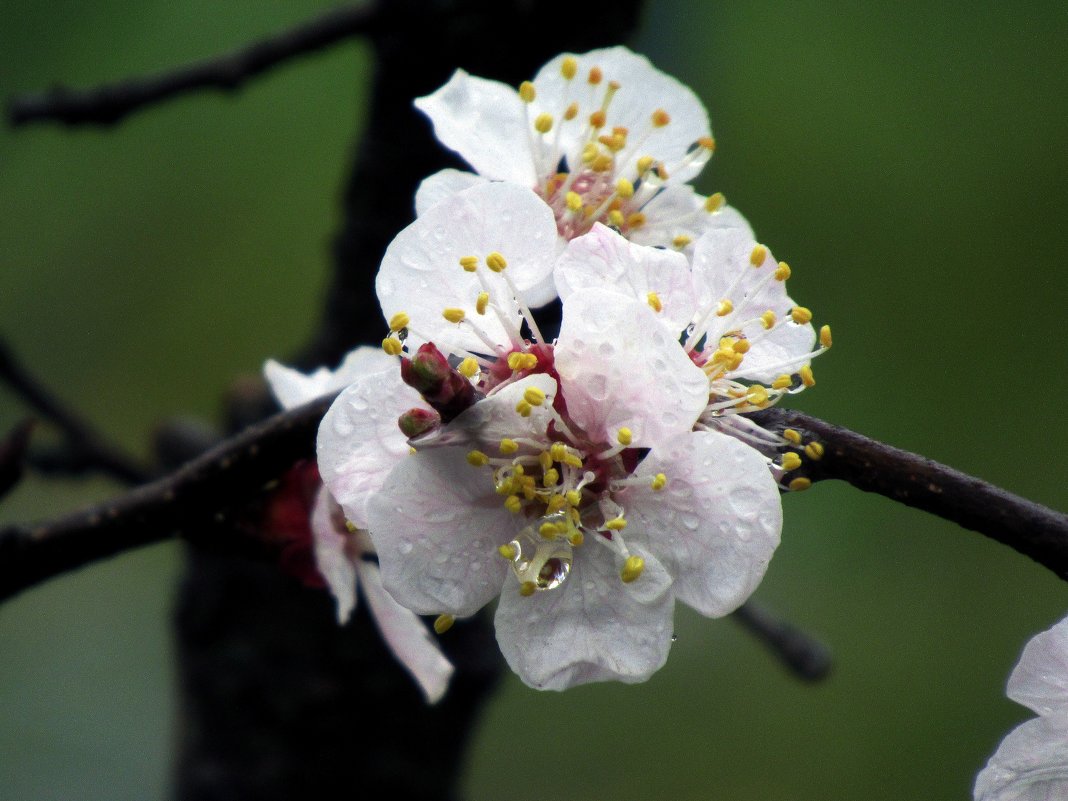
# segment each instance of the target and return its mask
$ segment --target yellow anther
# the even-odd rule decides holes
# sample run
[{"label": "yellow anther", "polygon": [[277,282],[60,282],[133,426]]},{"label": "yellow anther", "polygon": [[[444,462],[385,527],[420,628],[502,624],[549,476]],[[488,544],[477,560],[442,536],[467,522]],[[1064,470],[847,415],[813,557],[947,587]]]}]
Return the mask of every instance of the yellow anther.
[{"label": "yellow anther", "polygon": [[617,210],[611,210],[608,215],[609,224],[617,228],[621,227],[625,224],[625,219],[621,211]]},{"label": "yellow anther", "polygon": [[592,128],[599,129],[603,127],[606,123],[606,114],[603,109],[599,109],[592,113],[589,118],[589,123]]},{"label": "yellow anther", "polygon": [[495,488],[496,493],[503,496],[513,494],[520,489],[520,483],[515,479],[510,477],[502,481]]},{"label": "yellow anther", "polygon": [[793,381],[790,375],[783,374],[777,377],[771,384],[772,388],[777,390],[786,389],[792,385]]},{"label": "yellow anther", "polygon": [[635,212],[627,217],[626,223],[630,228],[635,229],[642,227],[646,223],[646,218],[644,214],[640,212]]},{"label": "yellow anther", "polygon": [[476,299],[476,312],[480,315],[484,315],[487,309],[490,297],[488,292],[483,291],[479,293]]},{"label": "yellow anther", "polygon": [[510,369],[514,371],[519,371],[524,369],[525,359],[523,358],[526,354],[519,352],[511,352],[507,358],[507,363]]},{"label": "yellow anther", "polygon": [[445,633],[452,627],[455,622],[455,617],[450,614],[441,614],[435,620],[433,626],[435,632],[440,635]]},{"label": "yellow anther", "polygon": [[346,530],[350,533],[354,533],[359,530],[358,526],[354,522],[350,520],[345,520],[345,526]]},{"label": "yellow anther", "polygon": [[551,515],[561,511],[567,506],[567,502],[565,496],[558,493],[554,493],[550,497],[546,504],[545,514]]},{"label": "yellow anther", "polygon": [[812,369],[809,365],[804,365],[799,371],[802,383],[806,387],[811,387],[815,385],[815,381]]},{"label": "yellow anther", "polygon": [[543,485],[546,487],[552,487],[559,483],[560,476],[559,471],[555,468],[550,468],[543,473]]},{"label": "yellow anther", "polygon": [[661,491],[666,486],[667,478],[664,473],[658,473],[652,478],[651,487],[654,491]]},{"label": "yellow anther", "polygon": [[706,137],[702,137],[697,140],[697,145],[711,152],[715,150],[716,143],[713,137],[708,136]]},{"label": "yellow anther", "polygon": [[735,353],[744,354],[750,351],[751,343],[746,339],[738,339],[732,344],[732,348]]},{"label": "yellow anther", "polygon": [[469,464],[476,467],[484,466],[488,464],[489,460],[488,456],[483,452],[476,450],[472,450],[466,454],[466,459]]},{"label": "yellow anther", "polygon": [[554,461],[550,451],[543,451],[538,454],[538,461],[543,471],[545,471],[551,468]]},{"label": "yellow anther", "polygon": [[750,386],[746,393],[746,397],[749,402],[755,405],[759,405],[767,402],[768,398],[767,388],[760,384]]},{"label": "yellow anther", "polygon": [[524,399],[533,406],[540,406],[546,401],[546,394],[538,387],[533,386],[527,388],[524,392]]},{"label": "yellow anther", "polygon": [[631,181],[621,177],[616,184],[616,194],[621,198],[628,199],[634,196],[634,187]]},{"label": "yellow anther", "polygon": [[613,165],[613,159],[611,155],[602,153],[597,156],[590,164],[590,168],[595,172],[601,173],[610,171]]},{"label": "yellow anther", "polygon": [[710,213],[714,213],[720,210],[725,203],[725,196],[721,193],[717,192],[707,197],[704,203],[705,210]]},{"label": "yellow anther", "polygon": [[628,446],[632,443],[632,431],[626,427],[620,427],[617,432],[617,440],[621,445]]},{"label": "yellow anther", "polygon": [[767,310],[760,316],[764,329],[771,329],[775,324],[777,319],[775,314],[772,310]]},{"label": "yellow anther", "polygon": [[751,251],[749,259],[751,265],[755,267],[760,267],[764,262],[768,255],[767,247],[757,244]]},{"label": "yellow anther", "polygon": [[801,466],[802,461],[799,455],[794,452],[790,451],[783,454],[782,461],[782,469],[788,472],[796,469]]},{"label": "yellow anther", "polygon": [[593,85],[599,84],[603,78],[603,73],[601,69],[595,66],[596,67],[591,68],[588,74],[588,82]]},{"label": "yellow anther", "polygon": [[656,292],[647,292],[647,304],[656,312],[660,312],[664,309],[661,300]]},{"label": "yellow anther", "polygon": [[524,400],[520,400],[515,407],[517,413],[521,416],[525,418],[531,415],[533,407],[529,403]]},{"label": "yellow anther", "polygon": [[728,299],[721,300],[717,307],[716,316],[723,317],[731,313],[734,308],[732,301]]},{"label": "yellow anther", "polygon": [[825,452],[824,446],[818,442],[814,441],[807,444],[804,449],[807,456],[814,461],[819,461],[823,456]]},{"label": "yellow anther", "polygon": [[538,366],[538,357],[531,353],[524,353],[522,361],[524,368],[530,370]]},{"label": "yellow anther", "polygon": [[403,350],[403,343],[395,337],[388,337],[382,340],[381,347],[385,353],[391,356],[396,356],[401,354]]},{"label": "yellow anther", "polygon": [[519,592],[522,597],[531,597],[536,591],[536,584],[532,581],[521,582],[519,586]]},{"label": "yellow anther", "polygon": [[558,442],[553,442],[549,450],[549,453],[552,460],[556,462],[563,462],[568,452],[567,447],[564,443]]},{"label": "yellow anther", "polygon": [[651,114],[651,119],[653,126],[658,128],[666,126],[670,123],[670,116],[664,109],[658,109]]},{"label": "yellow anther", "polygon": [[574,547],[578,547],[582,545],[584,541],[584,536],[582,532],[575,529],[567,538],[570,545]]},{"label": "yellow anther", "polygon": [[452,307],[450,307],[443,310],[442,315],[448,321],[454,323],[459,323],[465,319],[465,313],[463,309]]},{"label": "yellow anther", "polygon": [[409,446],[408,453],[410,455],[414,454],[418,451],[417,450],[414,446]]},{"label": "yellow anther", "polygon": [[622,531],[627,525],[627,521],[622,517],[618,517],[605,521],[604,526],[607,529],[613,531]]},{"label": "yellow anther", "polygon": [[644,568],[644,560],[641,556],[627,556],[620,574],[621,578],[624,583],[631,583],[641,576]]},{"label": "yellow anther", "polygon": [[812,318],[812,313],[807,307],[796,306],[791,309],[790,316],[795,323],[802,324],[806,324],[810,322]]},{"label": "yellow anther", "polygon": [[561,74],[567,81],[572,79],[576,76],[578,66],[577,61],[574,57],[566,56],[561,63]]},{"label": "yellow anther", "polygon": [[518,91],[521,98],[525,103],[530,103],[534,101],[536,97],[536,89],[533,83],[529,81],[525,81],[521,83]]},{"label": "yellow anther", "polygon": [[520,499],[516,494],[511,494],[506,499],[504,503],[505,508],[510,512],[514,514],[519,514],[522,510],[522,504]]},{"label": "yellow anther", "polygon": [[472,378],[479,373],[480,368],[478,363],[473,357],[466,357],[461,362],[457,368],[457,371],[467,378]]},{"label": "yellow anther", "polygon": [[535,118],[534,127],[538,132],[544,134],[549,132],[552,128],[554,120],[551,114],[547,113],[541,113]]},{"label": "yellow anther", "polygon": [[819,341],[822,347],[829,348],[832,346],[832,340],[831,329],[829,325],[825,325],[820,328],[819,335]]},{"label": "yellow anther", "polygon": [[580,504],[582,496],[580,491],[576,490],[569,490],[563,494],[569,506],[576,507]]},{"label": "yellow anther", "polygon": [[805,477],[797,477],[789,482],[788,487],[791,491],[804,491],[811,487],[812,483],[810,479]]},{"label": "yellow anther", "polygon": [[515,476],[521,477],[525,475],[525,471],[522,465],[515,464],[512,469]]},{"label": "yellow anther", "polygon": [[624,149],[626,145],[626,134],[614,133],[610,135],[603,135],[598,137],[598,141],[611,151],[616,153]]},{"label": "yellow anther", "polygon": [[656,167],[656,172],[659,179],[663,181],[667,181],[669,177],[669,173],[664,162],[659,162]]},{"label": "yellow anther", "polygon": [[691,237],[684,235],[677,235],[672,241],[673,247],[680,250],[689,245],[692,241]]},{"label": "yellow anther", "polygon": [[474,256],[464,256],[459,259],[459,263],[464,270],[468,272],[474,272],[477,270],[478,258]]},{"label": "yellow anther", "polygon": [[572,212],[577,212],[582,209],[583,203],[581,195],[573,191],[568,191],[565,196],[565,202],[568,209]]},{"label": "yellow anther", "polygon": [[564,111],[563,118],[568,121],[573,120],[578,115],[579,107],[576,102],[572,102]]},{"label": "yellow anther", "polygon": [[539,532],[542,537],[546,539],[553,539],[557,534],[561,533],[556,523],[552,522],[545,522],[540,525]]},{"label": "yellow anther", "polygon": [[587,143],[583,148],[581,152],[581,159],[584,164],[589,164],[599,155],[599,149],[594,143]]},{"label": "yellow anther", "polygon": [[637,170],[641,175],[653,167],[655,163],[655,159],[651,156],[646,155],[639,158],[636,163]]},{"label": "yellow anther", "polygon": [[581,458],[575,454],[571,453],[567,453],[564,458],[563,463],[574,468],[583,468],[583,463]]},{"label": "yellow anther", "polygon": [[399,331],[407,327],[410,323],[410,316],[404,312],[398,312],[391,317],[389,321],[389,327],[391,332]]},{"label": "yellow anther", "polygon": [[775,280],[783,282],[789,279],[792,273],[791,269],[787,263],[783,261],[780,261],[774,273]]},{"label": "yellow anther", "polygon": [[618,81],[613,80],[608,82],[608,92],[609,96],[614,95],[615,92],[618,91],[621,85]]},{"label": "yellow anther", "polygon": [[493,271],[498,273],[504,270],[507,266],[507,262],[501,253],[494,251],[489,254],[485,259],[487,267]]},{"label": "yellow anther", "polygon": [[518,443],[511,439],[507,438],[502,438],[499,444],[499,451],[503,454],[510,455],[518,451],[519,447]]},{"label": "yellow anther", "polygon": [[783,432],[783,437],[793,444],[798,445],[802,442],[802,435],[796,429],[785,429]]}]

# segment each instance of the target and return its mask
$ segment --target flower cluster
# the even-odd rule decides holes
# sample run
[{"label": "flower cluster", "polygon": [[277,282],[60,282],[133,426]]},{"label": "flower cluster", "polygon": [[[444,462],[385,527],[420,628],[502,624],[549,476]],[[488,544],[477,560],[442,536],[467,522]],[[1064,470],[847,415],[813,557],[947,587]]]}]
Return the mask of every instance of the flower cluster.
[{"label": "flower cluster", "polygon": [[[756,241],[747,223],[716,194],[704,199],[688,186],[715,148],[705,112],[691,91],[623,47],[557,57],[517,90],[459,72],[436,93],[416,101],[445,145],[458,151],[477,172],[445,171],[425,180],[417,196],[418,219],[390,243],[376,279],[376,291],[388,328],[377,362],[354,375],[287,375],[287,379],[344,388],[321,423],[317,461],[329,502],[339,504],[345,525],[319,526],[336,538],[355,530],[362,555],[376,554],[385,591],[411,614],[436,615],[438,632],[497,598],[496,636],[508,664],[532,687],[558,689],[597,680],[644,681],[667,660],[676,599],[713,618],[734,611],[759,584],[781,536],[781,490],[807,487],[804,479],[789,479],[803,457],[820,459],[821,446],[764,430],[746,415],[815,384],[809,362],[832,344],[828,327],[815,332],[809,310],[792,302],[785,289],[791,269]],[[541,332],[533,310],[557,298],[563,303],[560,330],[549,338]],[[328,578],[353,562],[324,547],[318,564]],[[282,401],[284,367],[268,369]]]}]

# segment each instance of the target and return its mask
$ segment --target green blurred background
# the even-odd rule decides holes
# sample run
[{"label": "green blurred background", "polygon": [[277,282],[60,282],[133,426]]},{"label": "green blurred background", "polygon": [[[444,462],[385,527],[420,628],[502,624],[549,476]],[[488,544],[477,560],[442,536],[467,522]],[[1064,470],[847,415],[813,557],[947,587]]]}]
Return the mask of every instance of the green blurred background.
[{"label": "green blurred background", "polygon": [[[791,294],[835,327],[836,349],[817,364],[818,387],[793,402],[804,410],[959,467],[1043,503],[1067,510],[1063,400],[1067,393],[1066,272],[1068,13],[1063,3],[712,3],[660,0],[649,4],[638,47],[705,99],[720,147],[699,188],[723,191],[750,219],[762,240],[795,268]],[[1029,560],[976,534],[845,486],[825,485],[787,499],[783,544],[756,597],[832,644],[838,664],[832,678],[816,688],[796,683],[731,621],[708,621],[681,610],[669,665],[644,686],[589,686],[554,695],[532,692],[510,677],[488,710],[469,759],[466,784],[471,799],[733,799],[962,799],[999,738],[1027,713],[1004,698],[1002,688],[1024,642],[1068,611],[1068,588]],[[368,51],[357,43],[289,65],[232,98],[204,94],[138,114],[114,131],[42,126],[0,133],[0,329],[30,365],[117,440],[142,453],[154,422],[176,414],[217,415],[220,394],[234,376],[299,348],[316,317],[352,143],[363,123]],[[0,607],[0,799],[156,799],[166,797],[176,708],[169,617],[183,553],[168,543],[57,580]],[[0,27],[0,89],[5,96],[63,82],[83,86],[205,57],[296,22],[329,5],[308,0],[52,3],[8,0]],[[0,520],[50,516],[115,490],[103,482],[27,482],[0,506]],[[6,430],[22,410],[0,391],[0,422]]]}]

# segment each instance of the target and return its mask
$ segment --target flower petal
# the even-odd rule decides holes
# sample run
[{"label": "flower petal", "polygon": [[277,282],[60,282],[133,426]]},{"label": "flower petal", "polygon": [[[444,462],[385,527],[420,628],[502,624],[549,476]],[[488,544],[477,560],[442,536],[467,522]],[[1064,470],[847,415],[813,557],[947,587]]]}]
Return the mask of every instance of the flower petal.
[{"label": "flower petal", "polygon": [[1007,692],[1008,697],[1042,715],[1058,711],[1068,712],[1068,617],[1051,628],[1033,637],[1026,645],[1019,660],[1008,681]]},{"label": "flower petal", "polygon": [[429,703],[436,703],[444,695],[453,672],[453,666],[444,656],[429,629],[417,615],[399,604],[385,591],[378,566],[373,563],[360,560],[356,566],[363,590],[375,621],[386,643],[396,658],[416,680]]},{"label": "flower petal", "polygon": [[708,402],[708,381],[658,319],[648,305],[607,290],[585,289],[570,295],[564,304],[561,331],[555,351],[555,364],[569,414],[592,438],[614,443],[619,427],[631,429],[634,447],[649,447],[671,436],[690,430]]},{"label": "flower petal", "polygon": [[386,355],[381,349],[368,346],[360,346],[349,352],[336,370],[321,367],[309,374],[305,374],[270,359],[264,364],[264,374],[273,394],[283,408],[288,409],[301,405],[321,396],[341,389],[353,382],[359,375],[374,373],[390,368],[396,368],[396,360]]},{"label": "flower petal", "polygon": [[502,83],[473,76],[458,69],[446,84],[430,95],[415,100],[415,106],[430,118],[439,141],[462,156],[475,171],[489,179],[513,182],[532,189],[536,182],[527,129],[526,109],[516,90]]},{"label": "flower petal", "polygon": [[663,665],[670,649],[674,600],[671,591],[661,592],[658,597],[638,600],[622,581],[609,551],[589,542],[578,550],[570,575],[563,586],[522,597],[516,581],[507,581],[495,617],[498,644],[510,666],[527,685],[539,689],[563,690],[584,683],[612,680],[634,683],[644,681]]},{"label": "flower petal", "polygon": [[624,237],[597,222],[590,232],[571,241],[557,263],[555,274],[557,290],[562,300],[582,288],[600,288],[618,292],[649,305],[649,294],[654,292],[663,308],[656,317],[677,337],[690,321],[696,308],[688,261],[681,253],[633,244]]},{"label": "flower petal", "polygon": [[343,508],[347,517],[357,526],[364,529],[368,527],[366,507],[368,498],[384,484],[391,469],[409,453],[409,446],[397,423],[398,416],[412,407],[428,408],[418,392],[403,383],[394,358],[394,369],[370,375],[362,375],[334,401],[320,425],[317,442],[317,459],[323,482]]},{"label": "flower petal", "polygon": [[674,576],[674,595],[703,614],[716,617],[730,613],[746,600],[762,579],[781,537],[782,513],[779,492],[763,458],[756,450],[729,436],[713,432],[693,432],[655,446],[635,471],[635,476],[649,478],[663,472],[668,484],[658,492],[649,487],[631,486],[618,493],[615,500],[624,507],[628,523],[627,542],[641,542],[660,559]]},{"label": "flower petal", "polygon": [[440,171],[423,180],[416,191],[415,204],[417,216],[421,216],[432,207],[442,201],[460,192],[479,184],[489,182],[485,177],[469,172],[448,168]]},{"label": "flower petal", "polygon": [[544,282],[552,274],[556,253],[557,230],[551,209],[530,190],[507,183],[488,183],[478,185],[437,203],[398,235],[387,248],[376,281],[376,290],[386,319],[401,311],[411,317],[412,327],[407,343],[414,348],[426,341],[433,341],[444,350],[454,348],[486,352],[489,347],[464,323],[458,325],[442,318],[444,308],[460,308],[493,342],[503,346],[512,341],[521,319],[503,275],[494,273],[483,265],[478,268],[506,322],[502,322],[492,310],[479,315],[475,303],[483,288],[477,274],[465,271],[459,264],[460,258],[474,256],[481,261],[492,252],[500,252],[508,262],[507,273],[524,300],[526,291]]},{"label": "flower petal", "polygon": [[356,591],[357,577],[349,542],[348,531],[339,530],[336,523],[336,517],[341,514],[341,510],[325,487],[321,487],[316,495],[310,519],[316,568],[325,580],[330,591],[336,601],[338,622],[342,624],[346,623],[356,606]]},{"label": "flower petal", "polygon": [[488,468],[475,468],[466,462],[466,448],[441,448],[422,451],[407,457],[393,469],[384,487],[372,496],[369,506],[370,533],[380,560],[384,585],[399,603],[419,614],[449,613],[459,616],[471,615],[499,593],[508,567],[495,548],[510,541],[528,522],[505,511],[497,494]]},{"label": "flower petal", "polygon": [[1068,797],[1068,714],[1058,713],[1024,722],[1006,736],[984,769],[978,774],[974,787],[974,801],[1053,801]]}]

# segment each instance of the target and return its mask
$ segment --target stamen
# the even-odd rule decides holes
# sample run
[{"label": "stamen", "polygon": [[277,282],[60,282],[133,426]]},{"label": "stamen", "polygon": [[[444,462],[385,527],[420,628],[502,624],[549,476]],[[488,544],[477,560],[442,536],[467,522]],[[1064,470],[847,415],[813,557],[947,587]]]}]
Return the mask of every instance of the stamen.
[{"label": "stamen", "polygon": [[534,101],[536,97],[536,89],[533,83],[529,81],[525,81],[520,84],[519,91],[520,97],[524,103],[530,103]]},{"label": "stamen", "polygon": [[807,444],[804,449],[807,456],[814,461],[818,461],[823,457],[825,450],[823,445],[818,442],[814,441]]},{"label": "stamen", "polygon": [[670,116],[664,109],[658,109],[651,115],[651,120],[654,127],[659,128],[664,127],[670,123]]},{"label": "stamen", "polygon": [[812,318],[812,312],[805,307],[796,306],[791,309],[790,314],[792,320],[798,324],[806,324],[810,322]]},{"label": "stamen", "polygon": [[459,323],[463,321],[466,315],[463,309],[452,307],[448,307],[443,310],[442,315],[448,321],[454,323]]},{"label": "stamen", "polygon": [[684,248],[692,242],[692,238],[685,235],[679,235],[674,238],[672,242],[673,247],[680,250]]},{"label": "stamen", "polygon": [[563,58],[561,65],[561,73],[564,78],[569,81],[575,77],[577,70],[577,60],[570,56]]},{"label": "stamen", "polygon": [[617,432],[617,439],[620,444],[628,447],[632,441],[632,432],[629,428],[621,427]]},{"label": "stamen", "polygon": [[721,193],[717,192],[707,197],[704,203],[705,210],[710,213],[714,213],[720,210],[725,203],[725,196]]},{"label": "stamen", "polygon": [[794,478],[789,484],[788,487],[791,491],[803,491],[808,489],[811,487],[812,483],[810,479],[803,477]]},{"label": "stamen", "polygon": [[829,325],[825,325],[820,328],[819,335],[819,341],[822,347],[829,348],[832,346],[832,342],[831,329]]},{"label": "stamen", "polygon": [[403,343],[395,337],[388,337],[382,340],[381,347],[385,353],[391,356],[395,356],[400,355],[403,351]]},{"label": "stamen", "polygon": [[476,298],[476,312],[480,315],[484,315],[488,306],[490,296],[488,292],[482,290]]},{"label": "stamen", "polygon": [[767,257],[768,253],[767,249],[765,246],[758,244],[751,251],[749,259],[750,263],[753,267],[758,268],[763,264]]},{"label": "stamen", "polygon": [[507,267],[507,262],[503,255],[495,251],[487,255],[485,260],[487,267],[495,273],[499,273]]},{"label": "stamen", "polygon": [[648,304],[654,311],[659,313],[663,310],[663,306],[661,300],[656,292],[647,292],[647,300]]},{"label": "stamen", "polygon": [[504,503],[505,508],[510,512],[514,514],[519,514],[522,510],[522,505],[521,501],[517,495],[512,494],[507,497]]},{"label": "stamen", "polygon": [[789,279],[792,273],[791,269],[785,261],[780,261],[774,273],[774,279],[783,282]]},{"label": "stamen", "polygon": [[552,129],[554,120],[551,114],[547,113],[541,113],[536,118],[534,122],[534,127],[539,133],[543,134],[547,133]]},{"label": "stamen", "polygon": [[395,314],[389,319],[389,328],[391,332],[397,332],[407,327],[410,323],[410,318],[408,314],[402,311]]},{"label": "stamen", "polygon": [[810,388],[816,384],[811,367],[809,365],[805,365],[800,368],[799,373],[802,382],[805,387]]},{"label": "stamen", "polygon": [[802,461],[799,455],[792,451],[789,451],[783,454],[781,464],[783,470],[788,472],[796,469],[801,466]]},{"label": "stamen", "polygon": [[474,358],[469,356],[463,359],[456,370],[467,378],[473,378],[479,373],[480,369],[479,363]]},{"label": "stamen", "polygon": [[644,560],[641,556],[627,556],[621,571],[621,578],[624,583],[630,583],[639,578],[643,571],[644,567]]},{"label": "stamen", "polygon": [[474,272],[477,270],[478,260],[477,256],[464,256],[459,259],[459,263],[464,270],[468,272]]},{"label": "stamen", "polygon": [[489,462],[489,457],[483,452],[476,450],[472,450],[466,454],[466,460],[471,466],[480,467],[487,465]]},{"label": "stamen", "polygon": [[802,439],[802,435],[797,430],[790,428],[783,431],[783,437],[795,445],[800,445]]},{"label": "stamen", "polygon": [[455,617],[450,614],[441,614],[435,620],[433,626],[435,632],[440,635],[448,631],[453,625],[455,621]]},{"label": "stamen", "polygon": [[659,473],[654,476],[650,487],[655,491],[661,491],[666,486],[667,478],[664,473]]}]

